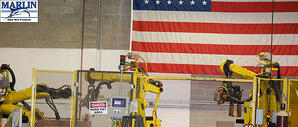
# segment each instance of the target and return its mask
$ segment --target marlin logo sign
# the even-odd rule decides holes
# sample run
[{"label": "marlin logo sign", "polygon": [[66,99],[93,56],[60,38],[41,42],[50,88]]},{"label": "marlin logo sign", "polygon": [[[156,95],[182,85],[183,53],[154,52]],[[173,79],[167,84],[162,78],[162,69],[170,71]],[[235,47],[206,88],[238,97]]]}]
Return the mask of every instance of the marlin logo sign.
[{"label": "marlin logo sign", "polygon": [[1,6],[0,10],[1,14],[1,22],[38,22],[38,1],[36,0],[4,0],[6,1],[1,1],[0,7]]},{"label": "marlin logo sign", "polygon": [[15,9],[11,8],[11,12],[9,16],[7,18],[6,16],[6,20],[8,18],[14,17],[14,16],[22,14],[22,12],[24,12],[28,13],[28,14],[30,18],[30,11],[29,13],[28,8],[17,8]]}]

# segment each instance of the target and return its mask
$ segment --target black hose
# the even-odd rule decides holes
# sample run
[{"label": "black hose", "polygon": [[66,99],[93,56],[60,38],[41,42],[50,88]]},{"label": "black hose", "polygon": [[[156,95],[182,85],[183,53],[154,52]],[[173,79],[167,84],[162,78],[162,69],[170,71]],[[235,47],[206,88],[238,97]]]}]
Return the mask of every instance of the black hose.
[{"label": "black hose", "polygon": [[45,100],[49,107],[54,111],[56,118],[56,120],[60,120],[60,116],[58,111],[51,97],[49,98],[45,98]]},{"label": "black hose", "polygon": [[277,73],[277,79],[281,79],[281,76],[280,67],[278,63],[276,66],[277,70],[278,68]]},{"label": "black hose", "polygon": [[13,91],[15,91],[14,87],[16,82],[16,80],[15,75],[13,71],[9,66],[8,64],[2,64],[1,67],[1,69],[6,70],[4,69],[8,70],[12,78],[12,82],[10,82],[10,89]]},{"label": "black hose", "polygon": [[146,76],[149,76],[147,72],[145,70],[141,64],[139,64],[140,66],[139,70],[140,69],[139,71],[143,72]]},{"label": "black hose", "polygon": [[[16,91],[14,88],[16,82],[16,78],[14,73],[12,69],[10,68],[8,64],[2,64],[1,67],[2,70],[6,70],[4,69],[8,70],[12,78],[12,82],[10,82],[10,88],[12,91]],[[31,108],[31,106],[25,102],[23,101],[21,101],[21,102],[26,109],[30,110]],[[38,113],[37,111],[36,114],[37,119],[42,119],[42,118]],[[1,102],[0,104],[2,104]]]},{"label": "black hose", "polygon": [[226,78],[230,78],[231,77],[233,73],[230,69],[230,65],[234,63],[233,62],[232,60],[226,60],[226,62],[223,67],[223,68]]}]

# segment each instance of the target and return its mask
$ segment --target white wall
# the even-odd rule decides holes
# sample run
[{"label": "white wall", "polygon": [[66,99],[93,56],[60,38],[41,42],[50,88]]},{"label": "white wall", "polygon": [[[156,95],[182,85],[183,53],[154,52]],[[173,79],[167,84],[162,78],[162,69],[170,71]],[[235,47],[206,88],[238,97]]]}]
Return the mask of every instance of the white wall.
[{"label": "white wall", "polygon": [[[81,59],[81,49],[72,49],[50,48],[0,48],[0,64],[9,64],[14,71],[16,75],[17,81],[15,88],[18,90],[25,87],[25,88],[29,87],[32,83],[32,68],[38,69],[49,70],[57,70],[72,71],[80,69]],[[102,50],[102,51],[95,49],[84,49],[83,55],[83,69],[95,68],[96,70],[113,71],[117,71],[119,63],[119,56],[128,52],[127,50]]]},{"label": "white wall", "polygon": [[[189,108],[190,102],[190,95],[191,81],[189,80],[161,80],[163,84],[164,90],[161,95],[159,105],[162,107],[178,107]],[[175,77],[189,77],[192,75],[188,74],[178,74],[160,73],[149,73],[150,76]],[[148,93],[145,98],[151,101],[151,100],[156,98],[157,97],[153,94]]]},{"label": "white wall", "polygon": [[126,55],[128,52],[128,50],[102,50],[100,51],[99,52],[99,57],[100,61],[99,66],[101,67],[97,68],[102,71],[119,71],[118,67],[120,63],[120,55]]},{"label": "white wall", "polygon": [[[32,86],[32,68],[38,69],[51,70],[59,70],[72,71],[80,69],[81,57],[80,55],[81,53],[80,49],[63,49],[41,48],[39,49],[35,48],[0,48],[0,64],[10,64],[11,68],[14,70],[16,77],[17,82],[14,89],[18,90]],[[85,70],[91,67],[96,67],[96,49],[85,49],[83,54],[84,54],[84,62],[83,64]]]}]

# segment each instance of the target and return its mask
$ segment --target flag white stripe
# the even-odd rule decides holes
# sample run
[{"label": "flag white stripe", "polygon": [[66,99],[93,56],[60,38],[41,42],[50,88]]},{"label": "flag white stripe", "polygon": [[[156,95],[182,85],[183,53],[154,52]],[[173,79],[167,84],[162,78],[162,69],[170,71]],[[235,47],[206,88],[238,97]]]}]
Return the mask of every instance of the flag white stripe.
[{"label": "flag white stripe", "polygon": [[[177,43],[185,43],[206,44],[217,44],[236,45],[270,45],[271,35],[269,34],[221,34],[199,33],[185,33],[163,32],[145,32],[133,31],[132,34],[133,34],[132,39],[133,41],[146,42],[156,42]],[[298,45],[298,34],[275,34],[274,37],[273,44],[276,45]]]},{"label": "flag white stripe", "polygon": [[[255,66],[258,64],[255,58],[257,56],[253,55],[224,55],[204,54],[196,54],[176,53],[160,53],[142,52],[138,52],[140,55],[146,59],[148,63],[161,63],[182,64],[186,64],[207,65],[219,65],[224,61],[228,59],[233,60],[235,64],[242,66]],[[284,55],[274,55],[273,57],[273,61],[280,63],[281,66],[297,66],[298,60],[298,56]]]},{"label": "flag white stripe", "polygon": [[[216,12],[197,12],[175,11],[152,11],[136,10],[132,12],[134,16],[133,19],[135,21],[153,21],[174,22],[194,22],[215,23],[244,23],[250,24],[267,23],[271,23],[271,18],[272,14],[271,12],[267,13],[238,13]],[[278,12],[274,13],[274,23],[297,23],[298,21],[298,12]]]}]

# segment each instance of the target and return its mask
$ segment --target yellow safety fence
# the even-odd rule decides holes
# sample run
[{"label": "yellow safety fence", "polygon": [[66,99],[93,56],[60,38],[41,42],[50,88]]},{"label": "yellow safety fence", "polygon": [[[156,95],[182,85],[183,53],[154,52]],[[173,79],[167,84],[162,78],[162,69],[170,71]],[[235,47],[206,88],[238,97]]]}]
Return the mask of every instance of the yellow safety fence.
[{"label": "yellow safety fence", "polygon": [[289,127],[297,127],[298,125],[298,120],[297,122],[298,118],[298,79],[289,79],[289,95],[288,97],[289,101],[288,105],[288,109],[290,113],[289,122]]},{"label": "yellow safety fence", "polygon": [[[296,79],[274,79],[256,78],[255,76],[253,87],[253,100],[251,105],[252,107],[252,116],[251,118],[252,122],[250,123],[255,123],[255,127],[267,127],[269,123],[267,120],[268,119],[270,120],[274,118],[272,116],[274,111],[276,113],[280,111],[280,105],[281,103],[285,104],[285,111],[289,113],[289,117],[288,126],[291,127],[297,127],[298,125],[298,120],[297,122],[298,116],[298,80]],[[262,110],[263,114],[263,116],[262,117],[258,116],[255,116],[258,114],[256,110]],[[256,120],[260,118],[264,118],[260,121]]]},{"label": "yellow safety fence", "polygon": [[[75,100],[76,102],[75,96],[76,92],[73,91],[75,91],[77,87],[75,87],[76,75],[75,71],[67,71],[47,70],[41,70],[33,69],[32,74],[33,79],[32,82],[32,88],[31,109],[31,114],[30,127],[35,127],[35,125],[37,121],[35,117],[35,113],[38,107],[40,111],[45,113],[45,118],[47,119],[48,118],[53,119],[53,113],[49,113],[47,105],[46,106],[44,102],[41,102],[44,100],[36,100],[36,90],[37,84],[41,83],[45,83],[48,87],[55,88],[57,88],[67,84],[68,85],[72,85],[72,94],[71,99],[67,100],[56,100],[60,103],[56,104],[57,107],[63,109],[58,113],[61,113],[61,119],[66,120],[71,120],[69,121],[69,125],[73,127],[74,126],[75,116],[74,118],[75,114],[72,111],[76,108],[75,105]],[[61,102],[65,102],[65,104],[61,104]]]},{"label": "yellow safety fence", "polygon": [[[266,119],[267,115],[266,113],[270,111],[279,111],[279,107],[280,103],[286,103],[286,111],[290,112],[289,121],[289,127],[293,127],[298,126],[298,121],[297,123],[298,115],[298,80],[294,79],[273,79],[271,80],[279,84],[278,88],[271,88],[269,81],[271,79],[266,79],[254,77],[254,79],[252,80],[235,79],[215,78],[188,77],[149,77],[155,79],[181,80],[188,80],[211,81],[216,81],[220,82],[224,81],[241,82],[253,82],[253,92],[252,97],[253,95],[252,106],[251,123],[256,123],[256,109],[263,109],[264,114],[263,115],[263,125],[258,126],[265,126],[267,123]],[[71,104],[69,112],[70,126],[73,127],[76,125],[76,113],[78,113],[76,105],[78,100],[75,98],[77,97],[78,85],[77,81],[79,81],[77,78],[81,76],[82,77],[86,75],[81,74],[78,76],[79,74],[75,72],[71,71],[63,71],[41,70],[37,70],[33,69],[33,75],[32,73],[33,78],[32,97],[31,120],[30,127],[34,127],[35,123],[35,119],[36,103],[36,84],[40,83],[38,79],[41,73],[53,73],[57,74],[62,73],[67,73],[71,75],[72,91]],[[55,80],[60,82],[64,80],[56,80],[62,77],[53,77],[57,78],[51,80]],[[105,73],[101,73],[98,75],[90,75],[93,76],[101,76]],[[50,78],[46,74],[44,78]],[[276,89],[281,93],[275,93]],[[276,96],[278,96],[279,100],[275,100]],[[104,79],[109,76],[103,76]],[[130,80],[132,78],[126,78]]]}]

